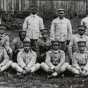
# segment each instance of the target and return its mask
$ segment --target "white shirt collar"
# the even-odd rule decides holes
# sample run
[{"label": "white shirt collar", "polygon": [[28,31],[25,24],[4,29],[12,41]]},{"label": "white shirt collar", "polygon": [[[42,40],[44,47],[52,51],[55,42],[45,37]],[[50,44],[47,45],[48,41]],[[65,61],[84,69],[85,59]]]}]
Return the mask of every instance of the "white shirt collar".
[{"label": "white shirt collar", "polygon": [[58,19],[60,20],[64,20],[65,18],[64,16],[63,19],[60,19],[58,15]]},{"label": "white shirt collar", "polygon": [[38,14],[32,15],[34,14],[29,15],[32,17],[36,17],[37,15]]}]

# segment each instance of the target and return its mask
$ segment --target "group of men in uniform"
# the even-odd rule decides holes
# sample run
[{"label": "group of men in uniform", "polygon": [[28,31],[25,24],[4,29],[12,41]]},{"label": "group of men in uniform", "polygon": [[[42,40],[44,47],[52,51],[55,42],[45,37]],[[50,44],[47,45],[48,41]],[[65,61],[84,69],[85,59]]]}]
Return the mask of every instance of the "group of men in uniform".
[{"label": "group of men in uniform", "polygon": [[6,30],[6,27],[2,25],[0,25],[0,65],[0,72],[2,72],[11,67],[16,70],[18,75],[26,74],[29,73],[33,73],[39,70],[40,68],[46,72],[50,73],[51,74],[50,76],[54,77],[59,76],[57,75],[63,73],[67,70],[78,76],[88,76],[88,47],[87,45],[88,41],[88,37],[85,33],[87,28],[86,27],[85,23],[82,24],[78,26],[78,33],[76,34],[72,34],[72,28],[70,20],[64,17],[65,13],[64,9],[60,9],[57,11],[58,17],[53,20],[52,22],[50,31],[46,28],[44,28],[43,19],[37,15],[37,8],[33,8],[32,7],[30,16],[27,17],[24,21],[23,26],[23,30],[19,31],[19,37],[13,39],[12,42],[12,46],[10,46],[10,42],[9,37],[3,30]]}]

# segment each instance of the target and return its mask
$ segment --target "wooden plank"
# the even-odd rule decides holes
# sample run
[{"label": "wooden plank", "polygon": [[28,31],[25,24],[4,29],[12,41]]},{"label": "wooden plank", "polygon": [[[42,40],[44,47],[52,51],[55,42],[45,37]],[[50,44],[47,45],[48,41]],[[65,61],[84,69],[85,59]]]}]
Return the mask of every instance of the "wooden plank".
[{"label": "wooden plank", "polygon": [[31,5],[33,4],[39,7],[39,9],[41,9],[45,7],[47,7],[47,9],[54,8],[55,10],[59,8],[65,8],[67,15],[76,13],[77,15],[86,13],[86,10],[88,13],[88,0],[51,0],[53,1],[47,0],[0,0],[0,8],[1,8],[6,11],[10,10],[14,11],[15,10],[23,11],[21,10],[28,10]]},{"label": "wooden plank", "polygon": [[21,11],[22,0],[19,0],[19,11]]},{"label": "wooden plank", "polygon": [[6,5],[7,1],[6,3],[7,0],[4,0],[4,10],[7,11],[7,3]]},{"label": "wooden plank", "polygon": [[1,9],[5,10],[3,8],[3,0],[1,0]]},{"label": "wooden plank", "polygon": [[14,10],[15,0],[12,0],[12,10],[14,13]]},{"label": "wooden plank", "polygon": [[25,0],[22,0],[22,10],[24,10],[25,2]]}]

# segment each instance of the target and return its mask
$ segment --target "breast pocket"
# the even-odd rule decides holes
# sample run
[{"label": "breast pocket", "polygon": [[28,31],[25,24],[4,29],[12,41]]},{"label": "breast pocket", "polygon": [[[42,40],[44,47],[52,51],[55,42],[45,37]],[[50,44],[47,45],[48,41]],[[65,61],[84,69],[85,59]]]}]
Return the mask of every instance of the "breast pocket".
[{"label": "breast pocket", "polygon": [[30,25],[31,23],[31,21],[29,19],[27,22],[27,25]]}]

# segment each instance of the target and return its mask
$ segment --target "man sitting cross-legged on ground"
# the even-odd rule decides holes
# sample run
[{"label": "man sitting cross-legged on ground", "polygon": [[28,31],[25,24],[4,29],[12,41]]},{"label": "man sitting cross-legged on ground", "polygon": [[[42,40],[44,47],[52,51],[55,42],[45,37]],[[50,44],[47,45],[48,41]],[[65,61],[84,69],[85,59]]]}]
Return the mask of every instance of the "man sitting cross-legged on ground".
[{"label": "man sitting cross-legged on ground", "polygon": [[19,65],[25,72],[25,74],[29,72],[29,73],[33,73],[39,69],[40,69],[40,64],[36,63],[36,59],[37,57],[36,53],[32,50],[30,46],[30,42],[26,40],[23,42],[23,50],[22,50],[18,53],[17,60],[17,61]]},{"label": "man sitting cross-legged on ground", "polygon": [[86,34],[85,36],[86,27],[83,25],[79,25],[78,28],[78,33],[72,36],[71,43],[70,41],[69,48],[69,52],[70,58],[72,58],[72,54],[79,49],[78,48],[77,42],[84,40],[85,40],[87,44],[86,48],[88,49],[88,36]]},{"label": "man sitting cross-legged on ground", "polygon": [[72,60],[72,69],[73,73],[74,73],[80,76],[80,75],[83,76],[88,76],[88,51],[86,49],[86,41],[79,41],[78,44],[78,51],[74,52]]},{"label": "man sitting cross-legged on ground", "polygon": [[46,56],[46,60],[45,63],[41,63],[41,68],[47,72],[51,72],[52,73],[51,76],[54,77],[61,73],[63,73],[66,69],[68,65],[68,63],[65,63],[65,55],[64,51],[60,50],[60,45],[61,47],[60,42],[56,41],[52,41],[52,49],[51,50],[47,52]]},{"label": "man sitting cross-legged on ground", "polygon": [[5,32],[7,28],[5,25],[0,25],[0,39],[1,41],[3,46],[7,52],[7,53],[9,56],[10,58],[12,54],[12,48],[11,50],[10,43],[9,34]]},{"label": "man sitting cross-legged on ground", "polygon": [[3,72],[10,67],[11,67],[17,71],[21,73],[24,73],[24,70],[16,63],[14,63],[10,60],[5,48],[3,46],[2,41],[0,41],[0,72]]}]

